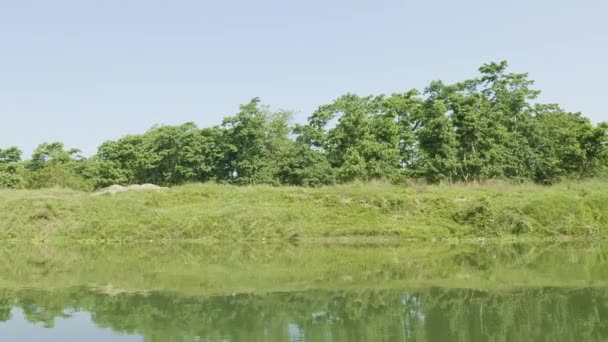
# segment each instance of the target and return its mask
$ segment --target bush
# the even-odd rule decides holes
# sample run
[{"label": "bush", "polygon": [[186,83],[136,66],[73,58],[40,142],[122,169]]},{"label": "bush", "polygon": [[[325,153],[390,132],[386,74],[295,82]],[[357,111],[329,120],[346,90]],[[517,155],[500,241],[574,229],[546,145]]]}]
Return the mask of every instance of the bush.
[{"label": "bush", "polygon": [[26,187],[30,189],[36,189],[57,187],[68,188],[75,190],[92,191],[94,187],[92,182],[79,175],[74,171],[64,165],[58,164],[50,164],[39,170],[26,172]]},{"label": "bush", "polygon": [[25,180],[24,179],[21,175],[13,173],[6,172],[4,171],[0,171],[0,189],[19,189],[23,188],[25,184]]}]

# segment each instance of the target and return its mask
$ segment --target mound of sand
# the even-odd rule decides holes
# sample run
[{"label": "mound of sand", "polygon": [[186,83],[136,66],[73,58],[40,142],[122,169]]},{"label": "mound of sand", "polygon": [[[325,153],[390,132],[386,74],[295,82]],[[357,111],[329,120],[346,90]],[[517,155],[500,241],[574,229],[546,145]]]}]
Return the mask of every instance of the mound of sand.
[{"label": "mound of sand", "polygon": [[143,184],[139,185],[128,185],[130,186],[113,185],[109,187],[101,189],[95,192],[94,195],[98,195],[109,194],[113,195],[119,193],[133,191],[157,191],[167,189],[169,189],[165,187],[161,187],[153,184]]}]

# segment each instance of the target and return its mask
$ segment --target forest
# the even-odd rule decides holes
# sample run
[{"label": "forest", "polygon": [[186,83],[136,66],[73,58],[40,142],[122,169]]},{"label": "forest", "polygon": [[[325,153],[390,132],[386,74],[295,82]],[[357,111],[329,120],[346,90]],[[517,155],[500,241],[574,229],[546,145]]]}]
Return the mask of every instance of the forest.
[{"label": "forest", "polygon": [[177,126],[156,126],[142,134],[129,135],[100,145],[96,154],[86,159],[77,148],[68,148],[61,142],[41,143],[28,160],[23,160],[19,147],[0,148],[0,188],[33,189],[58,186],[81,190],[91,190],[117,184],[125,185],[149,183],[166,186],[198,182],[213,182],[243,185],[263,184],[299,186],[318,186],[361,181],[381,180],[397,183],[421,180],[431,183],[481,182],[494,179],[550,185],[565,179],[581,179],[608,175],[608,122],[594,123],[581,114],[566,111],[555,104],[544,104],[537,101],[539,93],[526,73],[509,73],[507,61],[483,64],[477,77],[452,84],[434,80],[422,91],[414,89],[400,94],[361,96],[349,93],[317,108],[304,124],[293,124],[293,112],[286,110],[272,110],[257,98],[240,106],[240,111],[217,126],[201,128],[190,122]]}]

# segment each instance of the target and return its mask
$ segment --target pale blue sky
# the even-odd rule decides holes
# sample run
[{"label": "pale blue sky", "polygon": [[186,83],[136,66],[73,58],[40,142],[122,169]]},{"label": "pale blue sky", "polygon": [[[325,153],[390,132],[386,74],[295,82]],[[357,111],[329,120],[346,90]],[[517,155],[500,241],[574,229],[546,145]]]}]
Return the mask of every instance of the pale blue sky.
[{"label": "pale blue sky", "polygon": [[512,0],[408,1],[386,0],[261,0],[257,1],[149,0],[0,0],[0,147],[17,145],[29,154],[39,142],[59,140],[92,154],[102,141],[144,131],[155,124],[177,124],[192,120],[201,126],[217,125],[223,117],[235,113],[239,105],[257,96],[272,107],[297,110],[297,120],[303,120],[319,105],[347,92],[362,94],[402,92],[414,88],[421,89],[436,78],[451,82],[475,76],[480,65],[489,61],[507,59],[513,72],[528,72],[542,93],[541,101],[558,103],[568,110],[582,112],[596,121],[608,120],[608,109],[604,102],[608,75],[608,0]]}]

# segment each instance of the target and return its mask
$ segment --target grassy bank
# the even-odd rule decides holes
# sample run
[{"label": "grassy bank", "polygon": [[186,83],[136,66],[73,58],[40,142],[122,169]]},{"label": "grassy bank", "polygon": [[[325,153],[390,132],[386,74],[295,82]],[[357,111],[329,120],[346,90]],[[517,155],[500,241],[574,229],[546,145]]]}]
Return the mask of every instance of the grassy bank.
[{"label": "grassy bank", "polygon": [[0,240],[49,240],[108,241],[243,240],[281,240],[334,239],[344,237],[390,239],[415,239],[496,237],[501,238],[521,237],[526,238],[602,237],[608,234],[608,182],[587,182],[546,187],[530,185],[427,186],[407,187],[379,183],[347,185],[319,188],[271,187],[260,186],[242,187],[208,184],[189,185],[156,192],[135,192],[97,196],[88,193],[57,189],[28,191],[0,191]]}]

